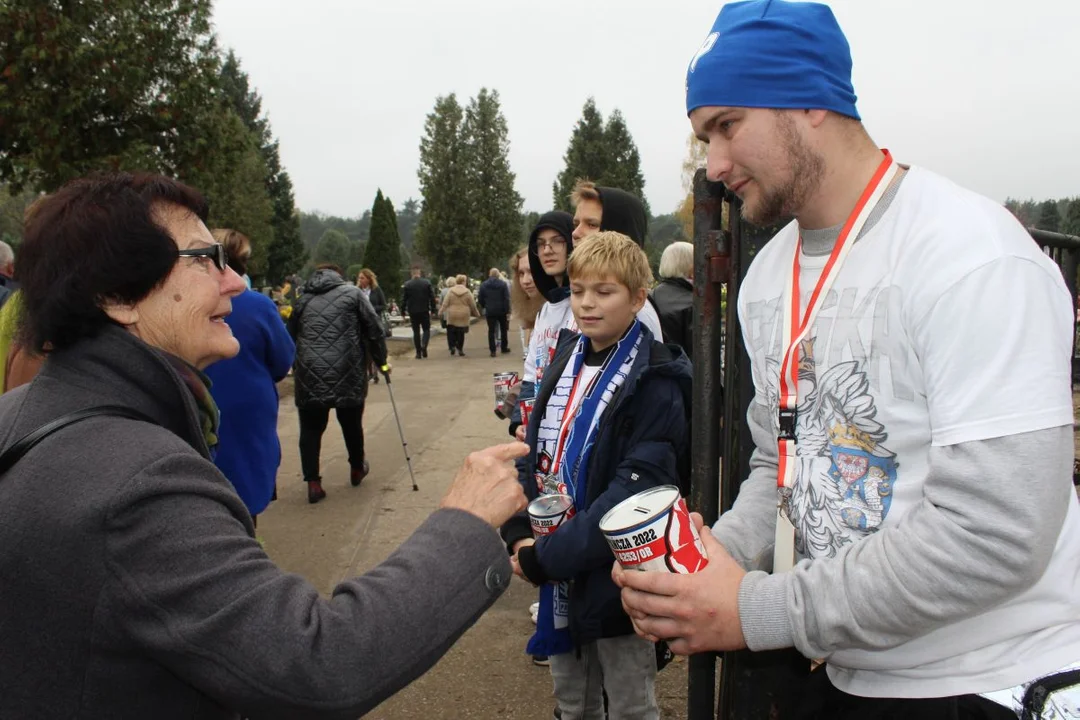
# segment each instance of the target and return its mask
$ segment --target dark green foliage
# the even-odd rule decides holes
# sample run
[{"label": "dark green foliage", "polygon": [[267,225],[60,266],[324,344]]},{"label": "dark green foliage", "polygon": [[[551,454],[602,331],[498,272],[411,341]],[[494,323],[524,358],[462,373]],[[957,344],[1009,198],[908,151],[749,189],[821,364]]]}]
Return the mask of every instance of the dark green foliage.
[{"label": "dark green foliage", "polygon": [[226,123],[215,123],[219,110],[217,82],[219,60],[211,27],[211,0],[83,0],[74,3],[55,0],[5,0],[0,6],[0,178],[18,190],[24,185],[47,191],[96,169],[144,170],[177,174],[200,148],[216,142],[215,130],[229,131]]},{"label": "dark green foliage", "polygon": [[1038,219],[1036,225],[1040,229],[1055,232],[1059,231],[1061,223],[1061,217],[1059,213],[1057,201],[1051,200],[1046,200],[1040,204]]},{"label": "dark green foliage", "polygon": [[349,267],[350,241],[344,234],[339,231],[331,229],[326,231],[316,245],[312,257],[314,264],[331,263],[343,269]]},{"label": "dark green foliage", "polygon": [[413,248],[416,230],[420,217],[420,202],[413,198],[408,198],[397,215],[398,230],[402,245],[409,250]]},{"label": "dark green foliage", "polygon": [[1068,201],[1067,209],[1064,218],[1062,228],[1062,232],[1080,237],[1080,197]]},{"label": "dark green foliage", "polygon": [[574,186],[579,179],[591,180],[597,184],[622,189],[641,197],[649,213],[649,206],[644,194],[645,181],[640,166],[640,155],[622,114],[618,109],[614,110],[605,125],[602,115],[596,107],[594,99],[590,97],[584,105],[581,117],[574,128],[564,159],[565,166],[553,186],[553,199],[555,208],[573,212],[569,198]]},{"label": "dark green foliage", "polygon": [[461,198],[465,196],[466,175],[462,162],[462,129],[464,113],[455,95],[437,97],[433,111],[426,117],[424,134],[420,142],[420,163],[418,174],[422,199],[422,212],[416,229],[415,246],[423,256],[429,260],[439,275],[464,271],[460,261],[464,254],[464,230],[470,221]]},{"label": "dark green foliage", "polygon": [[371,234],[365,250],[363,265],[374,272],[380,283],[387,288],[398,288],[402,283],[401,245],[397,227],[397,218],[391,201],[378,190],[371,212]]},{"label": "dark green foliage", "polygon": [[572,212],[569,197],[577,180],[587,179],[599,182],[603,177],[608,165],[608,161],[603,119],[596,106],[594,98],[589,97],[584,106],[581,117],[574,128],[564,159],[565,166],[553,186],[553,202],[555,208]]},{"label": "dark green foliage", "polygon": [[520,240],[521,198],[514,187],[515,177],[509,166],[508,129],[500,108],[498,93],[483,88],[463,112],[454,94],[437,98],[433,112],[428,115],[420,148],[421,160],[418,172],[423,200],[414,246],[440,276],[459,273],[476,274],[496,264],[501,266]]},{"label": "dark green foliage", "polygon": [[283,168],[259,99],[233,53],[221,58],[211,28],[211,0],[7,0],[0,4],[0,177],[17,192],[22,185],[50,192],[69,180],[97,170],[149,171],[174,176],[198,188],[209,199],[212,226],[236,228],[250,237],[254,248],[250,274],[276,282],[303,263],[291,181]]},{"label": "dark green foliage", "polygon": [[500,108],[498,92],[482,88],[476,97],[471,100],[466,112],[462,130],[463,140],[462,158],[465,171],[465,200],[470,221],[461,231],[464,237],[466,252],[462,259],[465,270],[482,274],[491,267],[505,265],[505,259],[517,248],[522,199],[515,189],[515,175],[510,169],[508,157],[509,149],[508,128]]}]

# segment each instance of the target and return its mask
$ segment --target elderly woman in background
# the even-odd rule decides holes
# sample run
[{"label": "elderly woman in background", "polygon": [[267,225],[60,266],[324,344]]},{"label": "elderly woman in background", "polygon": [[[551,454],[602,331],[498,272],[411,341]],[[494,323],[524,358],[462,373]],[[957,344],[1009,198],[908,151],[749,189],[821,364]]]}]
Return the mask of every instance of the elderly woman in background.
[{"label": "elderly woman in background", "polygon": [[245,286],[204,224],[208,209],[198,192],[161,176],[114,174],[71,182],[43,201],[25,227],[20,263],[26,344],[34,350],[51,349],[36,379],[0,399],[0,718],[75,718],[222,720],[248,716],[264,718],[357,718],[428,669],[504,590],[511,574],[506,550],[494,529],[525,505],[511,461],[527,449],[518,443],[471,454],[436,512],[372,574],[343,581],[327,599],[301,577],[278,569],[255,539],[251,517],[237,493],[209,459],[218,438],[218,412],[202,369],[240,351],[226,318]]},{"label": "elderly woman in background", "polygon": [[687,242],[673,242],[662,253],[659,270],[660,282],[652,291],[652,297],[656,304],[663,333],[663,342],[680,345],[688,356],[692,358],[693,312],[693,272],[694,248],[692,244]]},{"label": "elderly woman in background", "polygon": [[[357,277],[356,284],[371,304],[385,333],[389,327],[389,323],[386,313],[387,300],[383,291],[379,286],[375,273],[368,268],[360,269]],[[373,361],[369,361],[368,378],[378,385],[379,382],[379,373]]]},{"label": "elderly woman in background", "polygon": [[[282,457],[277,428],[279,401],[276,384],[287,375],[294,359],[295,347],[273,301],[260,293],[247,289],[232,299],[231,312],[225,320],[241,349],[235,357],[219,361],[207,367],[206,374],[212,382],[211,394],[222,416],[219,432],[215,464],[230,481],[251,514],[253,523],[276,494],[276,475]],[[246,275],[252,250],[249,238],[236,230],[216,229],[211,234],[224,248],[230,269],[242,277]]]},{"label": "elderly woman in background", "polygon": [[519,324],[519,330],[523,351],[523,357],[527,355],[531,333],[537,316],[545,301],[537,289],[533,280],[529,261],[528,246],[519,249],[511,258],[509,265],[511,273],[511,302],[512,314]]},{"label": "elderly woman in background", "polygon": [[455,351],[455,336],[448,331],[448,327],[446,321],[446,314],[441,309],[445,300],[447,293],[456,283],[456,278],[451,276],[444,279],[443,287],[440,292],[438,300],[440,311],[439,313],[441,322],[441,327],[445,330],[447,330],[446,335],[449,350],[452,356]]},{"label": "elderly woman in background", "polygon": [[446,312],[447,332],[451,338],[451,356],[456,352],[461,357],[465,356],[463,347],[466,333],[469,331],[470,317],[478,318],[481,316],[472,293],[468,288],[468,279],[466,275],[460,274],[455,277],[455,283],[448,291],[440,307],[440,313]]}]

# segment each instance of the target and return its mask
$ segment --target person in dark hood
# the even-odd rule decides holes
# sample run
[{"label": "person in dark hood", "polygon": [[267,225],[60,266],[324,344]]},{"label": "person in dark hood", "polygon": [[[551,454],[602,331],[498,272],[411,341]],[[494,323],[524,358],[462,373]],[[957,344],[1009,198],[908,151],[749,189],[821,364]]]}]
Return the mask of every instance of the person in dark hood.
[{"label": "person in dark hood", "polygon": [[[615,231],[630,237],[644,251],[648,227],[648,217],[641,199],[629,192],[615,188],[598,186],[588,180],[578,180],[570,198],[575,210],[574,218],[573,241],[577,242],[600,231]],[[651,296],[637,316],[657,339],[664,337],[657,310]]]},{"label": "person in dark hood", "polygon": [[344,280],[342,271],[334,265],[321,265],[303,287],[301,297],[289,319],[289,330],[296,343],[295,397],[300,423],[299,448],[304,479],[308,484],[309,503],[316,503],[327,496],[321,485],[320,462],[321,437],[326,428],[331,408],[335,408],[348,451],[351,484],[358,487],[371,469],[365,459],[362,420],[368,385],[366,370],[370,356],[383,373],[389,373],[385,338],[374,309],[358,287]]}]

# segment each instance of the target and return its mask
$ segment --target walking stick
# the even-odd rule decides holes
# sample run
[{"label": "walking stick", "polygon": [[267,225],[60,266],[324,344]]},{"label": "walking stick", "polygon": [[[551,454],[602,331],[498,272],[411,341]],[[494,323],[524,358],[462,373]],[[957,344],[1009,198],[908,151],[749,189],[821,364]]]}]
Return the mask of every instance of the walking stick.
[{"label": "walking stick", "polygon": [[407,465],[412,483],[412,487],[413,491],[418,491],[418,487],[415,478],[407,445],[392,389],[392,384],[388,365],[383,365],[380,369],[384,376],[386,387],[389,393],[396,422],[405,455]]}]

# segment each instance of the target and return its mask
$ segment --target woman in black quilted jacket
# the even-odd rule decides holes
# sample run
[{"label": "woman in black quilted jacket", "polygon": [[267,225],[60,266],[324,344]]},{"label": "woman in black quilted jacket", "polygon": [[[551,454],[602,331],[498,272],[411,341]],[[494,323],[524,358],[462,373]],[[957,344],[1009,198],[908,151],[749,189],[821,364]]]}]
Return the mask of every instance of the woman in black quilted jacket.
[{"label": "woman in black quilted jacket", "polygon": [[299,448],[304,479],[308,484],[308,501],[313,504],[327,497],[321,483],[320,462],[321,436],[326,428],[331,407],[335,409],[348,451],[351,486],[358,487],[370,469],[364,456],[363,413],[368,385],[366,368],[369,358],[380,368],[388,367],[385,340],[378,318],[358,287],[344,280],[341,269],[332,265],[321,265],[307,282],[289,320],[289,330],[296,343],[295,382],[295,397],[300,423]]}]

